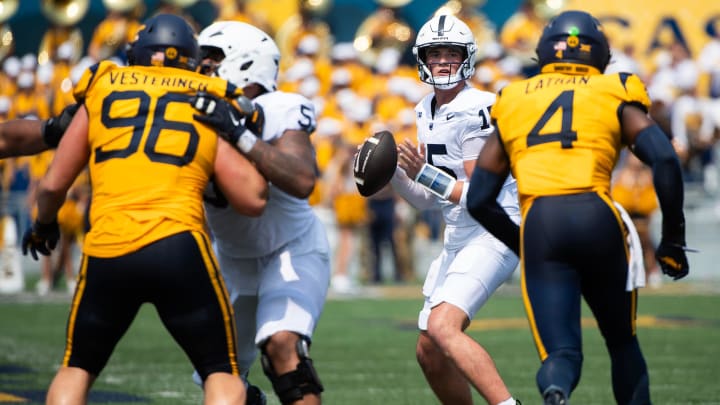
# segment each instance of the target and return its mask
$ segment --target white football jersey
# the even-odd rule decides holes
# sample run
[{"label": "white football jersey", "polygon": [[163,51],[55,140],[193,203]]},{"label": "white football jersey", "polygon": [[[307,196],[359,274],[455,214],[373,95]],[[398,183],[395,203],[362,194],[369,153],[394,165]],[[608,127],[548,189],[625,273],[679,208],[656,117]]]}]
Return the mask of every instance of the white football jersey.
[{"label": "white football jersey", "polygon": [[[464,169],[464,161],[476,159],[487,138],[493,131],[490,116],[490,109],[495,100],[495,94],[467,86],[450,102],[439,107],[433,116],[434,92],[426,96],[415,106],[418,141],[419,145],[424,145],[426,162],[444,170],[460,181],[469,181]],[[466,208],[435,196],[443,212],[446,225],[445,234],[445,247],[450,248],[464,246],[469,240],[486,232],[482,226],[470,215]],[[500,205],[512,216],[519,216],[516,182],[514,178],[509,175],[498,198]],[[480,142],[476,139],[472,144],[476,150],[463,150],[463,143],[474,138],[479,138]]]},{"label": "white football jersey", "polygon": [[[209,203],[205,204],[208,222],[216,243],[218,251],[227,256],[241,258],[254,258],[266,256],[293,240],[305,234],[314,224],[316,220],[314,212],[306,199],[300,199],[290,195],[270,184],[268,202],[262,215],[254,218],[241,215],[228,206],[222,208]],[[282,136],[286,130],[304,130],[312,134],[316,125],[316,118],[313,102],[298,94],[275,91],[258,96],[252,100],[263,108],[265,119],[262,140],[269,143]],[[205,194],[213,194],[209,188]]]}]

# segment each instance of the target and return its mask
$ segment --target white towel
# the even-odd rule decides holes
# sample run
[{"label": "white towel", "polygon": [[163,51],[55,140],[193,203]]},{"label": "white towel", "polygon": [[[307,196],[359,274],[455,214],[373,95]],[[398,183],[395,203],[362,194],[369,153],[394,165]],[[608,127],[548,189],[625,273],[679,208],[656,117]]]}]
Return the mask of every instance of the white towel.
[{"label": "white towel", "polygon": [[645,268],[642,248],[638,233],[629,215],[619,203],[613,202],[620,213],[622,219],[629,232],[628,231],[627,241],[630,254],[629,262],[628,275],[626,286],[626,291],[631,291],[637,288],[645,287]]},{"label": "white towel", "polygon": [[0,294],[14,294],[23,291],[25,284],[23,270],[21,264],[21,256],[16,234],[16,225],[14,219],[9,216],[0,216]]}]

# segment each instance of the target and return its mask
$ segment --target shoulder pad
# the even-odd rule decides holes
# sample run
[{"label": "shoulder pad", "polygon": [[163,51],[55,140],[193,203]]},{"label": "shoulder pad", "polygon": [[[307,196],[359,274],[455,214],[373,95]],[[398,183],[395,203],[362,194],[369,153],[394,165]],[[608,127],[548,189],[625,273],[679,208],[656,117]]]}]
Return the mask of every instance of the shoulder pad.
[{"label": "shoulder pad", "polygon": [[96,81],[96,78],[101,76],[107,72],[118,68],[118,65],[113,62],[107,61],[103,61],[91,66],[82,74],[81,78],[75,86],[73,92],[75,99],[78,103],[83,103],[89,90]]}]

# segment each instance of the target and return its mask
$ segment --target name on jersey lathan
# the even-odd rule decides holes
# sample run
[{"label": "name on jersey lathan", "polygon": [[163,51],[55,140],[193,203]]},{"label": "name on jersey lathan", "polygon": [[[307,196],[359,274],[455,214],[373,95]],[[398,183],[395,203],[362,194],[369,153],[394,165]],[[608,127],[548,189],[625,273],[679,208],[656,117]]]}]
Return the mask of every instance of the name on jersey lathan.
[{"label": "name on jersey lathan", "polygon": [[536,80],[527,81],[525,92],[527,94],[540,90],[556,86],[571,85],[585,85],[589,84],[590,76],[571,76],[567,77],[557,77],[539,78]]},{"label": "name on jersey lathan", "polygon": [[157,86],[171,88],[185,88],[197,91],[207,91],[208,84],[205,82],[186,77],[178,76],[171,77],[150,75],[139,72],[116,72],[110,74],[110,80],[112,84],[118,83],[122,85],[144,85]]}]

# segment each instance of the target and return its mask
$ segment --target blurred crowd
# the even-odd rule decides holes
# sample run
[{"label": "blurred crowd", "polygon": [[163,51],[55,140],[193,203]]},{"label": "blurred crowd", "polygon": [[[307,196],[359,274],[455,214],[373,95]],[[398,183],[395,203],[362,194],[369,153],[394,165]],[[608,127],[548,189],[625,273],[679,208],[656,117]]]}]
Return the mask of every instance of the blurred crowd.
[{"label": "blurred crowd", "polygon": [[[377,1],[378,8],[361,23],[353,43],[336,41],[318,2],[298,0],[298,11],[275,31],[262,15],[250,12],[244,1],[213,0],[218,20],[237,20],[253,24],[274,35],[281,50],[280,90],[300,93],[314,102],[319,121],[313,136],[321,178],[310,200],[327,225],[334,254],[332,287],[338,292],[351,292],[356,285],[413,281],[425,275],[416,274],[417,249],[426,249],[442,237],[441,216],[436,212],[418,212],[387,189],[367,199],[357,194],[352,173],[352,161],[357,146],[370,134],[389,129],[400,143],[404,139],[415,141],[415,104],[432,89],[418,80],[416,66],[406,58],[415,38],[413,28],[403,21],[397,10],[409,1]],[[667,40],[650,57],[638,57],[631,37],[621,31],[607,31],[614,53],[607,72],[626,71],[638,74],[645,81],[653,103],[651,114],[671,138],[684,166],[687,183],[695,183],[710,196],[716,196],[719,184],[716,159],[713,152],[720,126],[720,37],[712,38],[694,58],[683,44]],[[109,10],[86,47],[79,44],[74,28],[57,24],[48,31],[38,54],[0,55],[0,121],[19,117],[44,119],[59,113],[73,99],[71,90],[85,69],[100,60],[111,59],[124,64],[124,44],[132,39],[140,23],[142,1],[130,8]],[[482,13],[479,0],[450,0],[435,13],[454,13],[472,28],[478,44],[478,59],[471,85],[495,93],[511,80],[535,74],[534,49],[541,30],[549,16],[528,0],[499,28]],[[31,157],[1,160],[3,200],[0,209],[16,220],[18,240],[32,219],[31,205],[34,186],[52,160],[52,151]],[[73,273],[72,250],[84,233],[83,215],[90,195],[86,182],[79,181],[58,218],[63,230],[63,249],[42,264],[42,276],[36,288],[39,294],[46,294],[63,274],[69,277]],[[643,165],[628,164],[614,194],[635,217],[649,217],[658,208]],[[161,2],[157,12],[173,12],[194,18],[174,3]],[[647,266],[652,273],[653,260],[650,254]],[[651,193],[635,191],[640,187],[650,188]],[[73,291],[72,281],[67,281],[68,290]]]}]

